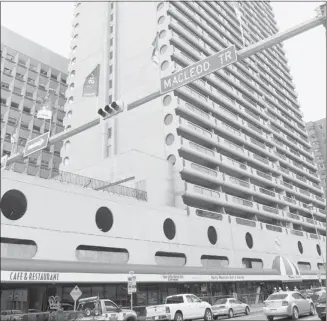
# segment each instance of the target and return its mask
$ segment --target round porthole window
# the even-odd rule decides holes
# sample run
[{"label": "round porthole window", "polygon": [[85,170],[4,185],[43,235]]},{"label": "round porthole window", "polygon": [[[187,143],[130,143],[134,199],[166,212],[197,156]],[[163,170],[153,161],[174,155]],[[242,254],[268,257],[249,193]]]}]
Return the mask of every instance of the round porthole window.
[{"label": "round porthole window", "polygon": [[74,65],[76,62],[76,58],[74,58],[71,60],[71,64]]},{"label": "round porthole window", "polygon": [[321,255],[321,250],[320,245],[317,244],[316,247],[317,252],[320,257]]},{"label": "round porthole window", "polygon": [[164,3],[162,1],[157,7],[157,9],[158,11],[162,9],[164,7]]},{"label": "round porthole window", "polygon": [[101,207],[97,210],[96,214],[95,219],[97,227],[103,232],[107,232],[112,228],[113,224],[113,215],[111,211],[106,207]]},{"label": "round porthole window", "polygon": [[164,52],[166,52],[168,47],[166,46],[168,45],[165,45],[161,46],[160,50],[160,54],[162,54],[162,55],[166,53]]},{"label": "round porthole window", "polygon": [[68,125],[66,128],[66,130],[71,128],[71,125]]},{"label": "round porthole window", "polygon": [[165,19],[164,15],[163,17],[162,15],[158,20],[158,24],[160,24],[164,23]]},{"label": "round porthole window", "polygon": [[74,99],[72,96],[68,99],[68,103],[70,104],[73,103]]},{"label": "round porthole window", "polygon": [[167,106],[171,103],[172,99],[170,95],[166,95],[163,99],[163,102],[164,106]]},{"label": "round porthole window", "polygon": [[70,119],[71,119],[72,115],[72,111],[69,111],[67,114],[67,118]]},{"label": "round porthole window", "polygon": [[174,140],[174,135],[172,134],[168,134],[166,137],[166,143],[168,146],[173,144]]},{"label": "round porthole window", "polygon": [[170,240],[174,239],[174,238],[176,234],[176,229],[175,224],[172,219],[168,218],[164,221],[163,227],[164,233],[166,237]]},{"label": "round porthole window", "polygon": [[25,196],[21,191],[13,189],[6,192],[4,194],[1,199],[0,205],[1,211],[6,218],[10,220],[17,220],[23,217],[23,216],[26,212],[27,208],[27,200]]},{"label": "round porthole window", "polygon": [[161,39],[164,39],[167,33],[164,29],[163,32],[162,30],[159,34],[159,38]]},{"label": "round porthole window", "polygon": [[217,234],[216,230],[213,226],[209,226],[207,234],[208,234],[208,236],[209,242],[213,245],[215,245],[217,242]]},{"label": "round porthole window", "polygon": [[168,61],[164,61],[161,65],[161,70],[163,70],[163,71],[167,69],[169,66],[169,62]]},{"label": "round porthole window", "polygon": [[63,161],[63,163],[66,167],[69,163],[69,158],[67,157],[65,157]]},{"label": "round porthole window", "polygon": [[73,69],[70,73],[70,77],[74,77],[76,73],[75,69],[74,71]]},{"label": "round porthole window", "polygon": [[253,245],[253,240],[252,236],[248,231],[245,236],[246,243],[249,248],[252,249]]},{"label": "round porthole window", "polygon": [[167,114],[169,115],[166,115],[164,121],[165,125],[170,125],[171,124],[173,120],[173,116],[171,114]]},{"label": "round porthole window", "polygon": [[71,83],[69,87],[71,91],[72,90],[75,88],[75,84],[73,83]]},{"label": "round porthole window", "polygon": [[301,254],[303,254],[303,246],[301,242],[299,240],[298,243],[298,249]]},{"label": "round porthole window", "polygon": [[70,147],[70,143],[71,144],[69,140],[67,142],[66,140],[64,147],[65,145],[65,150],[67,150],[68,151]]},{"label": "round porthole window", "polygon": [[170,163],[174,165],[176,162],[176,157],[173,155],[169,155],[167,159]]}]

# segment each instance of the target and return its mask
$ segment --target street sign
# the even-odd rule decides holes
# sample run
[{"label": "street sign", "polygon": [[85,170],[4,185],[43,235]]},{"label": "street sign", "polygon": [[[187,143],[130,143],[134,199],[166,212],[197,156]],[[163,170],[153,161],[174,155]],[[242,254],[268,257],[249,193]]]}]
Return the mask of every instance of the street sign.
[{"label": "street sign", "polygon": [[160,84],[160,90],[161,94],[167,93],[178,88],[198,79],[218,70],[223,68],[230,64],[237,62],[237,54],[235,44],[229,47],[202,60],[199,61],[185,68],[180,71],[173,74],[165,77],[161,79]]},{"label": "street sign", "polygon": [[136,286],[137,284],[136,277],[137,276],[129,274],[131,275],[128,276],[128,294],[131,294],[137,292]]},{"label": "street sign", "polygon": [[74,312],[76,309],[76,302],[80,297],[82,294],[82,293],[78,286],[75,286],[73,290],[70,293],[70,294],[74,301]]},{"label": "street sign", "polygon": [[36,152],[45,148],[48,144],[50,133],[51,132],[47,132],[27,142],[24,152],[24,157],[26,157]]}]

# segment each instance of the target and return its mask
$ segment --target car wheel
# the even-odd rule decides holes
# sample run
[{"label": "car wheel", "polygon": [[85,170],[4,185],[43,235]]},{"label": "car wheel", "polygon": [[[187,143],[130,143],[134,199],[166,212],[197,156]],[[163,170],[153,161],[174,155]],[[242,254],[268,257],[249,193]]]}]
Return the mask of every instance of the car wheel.
[{"label": "car wheel", "polygon": [[91,314],[91,310],[87,308],[88,309],[84,309],[86,310],[84,311],[86,315],[86,316],[90,316]]},{"label": "car wheel", "polygon": [[233,310],[231,309],[229,309],[228,314],[228,318],[233,318],[234,314]]},{"label": "car wheel", "polygon": [[182,313],[178,312],[175,314],[175,316],[174,320],[177,321],[183,321],[183,317]]},{"label": "car wheel", "polygon": [[294,320],[298,320],[299,316],[299,312],[297,307],[293,307],[292,314],[292,319]]},{"label": "car wheel", "polygon": [[269,321],[273,321],[274,317],[272,316],[268,316],[267,319]]},{"label": "car wheel", "polygon": [[245,310],[245,315],[249,315],[250,314],[250,310],[249,307],[246,307]]},{"label": "car wheel", "polygon": [[212,321],[212,311],[211,313],[210,309],[206,309],[205,311],[204,320],[207,321]]},{"label": "car wheel", "polygon": [[310,304],[310,310],[309,315],[312,316],[315,314],[315,309],[313,304]]}]

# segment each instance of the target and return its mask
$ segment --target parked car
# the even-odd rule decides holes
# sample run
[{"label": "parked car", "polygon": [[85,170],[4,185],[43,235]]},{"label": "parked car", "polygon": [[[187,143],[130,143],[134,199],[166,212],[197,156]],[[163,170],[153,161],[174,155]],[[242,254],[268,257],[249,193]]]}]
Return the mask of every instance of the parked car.
[{"label": "parked car", "polygon": [[307,299],[299,293],[292,291],[288,292],[278,293],[271,294],[265,302],[264,300],[265,306],[263,309],[264,314],[267,316],[268,321],[272,321],[276,317],[292,317],[293,320],[297,320],[300,316],[308,314],[313,316],[315,312],[314,305],[311,299]]},{"label": "parked car", "polygon": [[165,304],[161,305],[154,306],[150,306],[146,308],[146,320],[172,320],[179,321],[188,320],[203,319],[206,321],[211,321],[213,318],[213,313],[211,305],[207,302],[203,301],[194,295],[192,294],[181,294],[177,295],[169,296],[166,299]]},{"label": "parked car", "polygon": [[317,303],[316,307],[316,311],[318,315],[318,316],[322,321],[326,321],[326,291],[324,291],[320,297]]},{"label": "parked car", "polygon": [[230,318],[237,314],[244,314],[249,315],[250,313],[250,309],[248,305],[234,298],[224,298],[222,299],[218,299],[212,306],[213,313],[214,315],[214,319],[217,319],[219,315],[220,316],[227,316]]},{"label": "parked car", "polygon": [[88,298],[80,299],[78,302],[77,310],[84,313],[87,316],[82,318],[82,320],[93,320],[95,315],[96,317],[101,316],[105,318],[105,320],[116,320],[133,321],[137,321],[137,315],[133,310],[123,309],[117,305],[113,301],[106,299],[100,299],[97,297],[90,297]]},{"label": "parked car", "polygon": [[1,321],[21,321],[23,318],[23,312],[20,310],[4,310],[2,311],[1,312]]}]

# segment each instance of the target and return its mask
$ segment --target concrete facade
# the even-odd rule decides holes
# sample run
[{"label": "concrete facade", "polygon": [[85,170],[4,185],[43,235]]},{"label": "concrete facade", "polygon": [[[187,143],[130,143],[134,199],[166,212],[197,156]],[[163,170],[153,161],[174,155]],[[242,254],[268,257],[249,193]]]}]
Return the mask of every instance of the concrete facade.
[{"label": "concrete facade", "polygon": [[315,161],[318,167],[318,171],[321,181],[321,183],[325,193],[326,198],[326,164],[327,160],[326,153],[326,118],[323,119],[306,123],[307,133],[308,131],[308,137],[311,143],[313,152],[315,157]]},{"label": "concrete facade", "polygon": [[[1,27],[1,155],[11,155],[24,149],[27,141],[45,132],[50,131],[51,135],[64,131],[63,120],[65,115],[64,107],[66,100],[65,95],[67,84],[68,59],[61,56],[13,32],[5,27]],[[40,175],[45,178],[57,174],[61,163],[60,150],[63,143],[59,143],[33,155],[27,160],[15,163],[10,167],[15,171],[28,173],[32,175]],[[51,98],[53,109],[53,116],[51,128],[49,122],[36,118],[36,114],[50,89],[55,89],[55,94]],[[17,127],[19,132],[16,141],[13,137]]]}]

